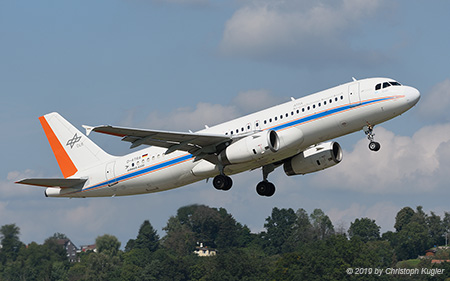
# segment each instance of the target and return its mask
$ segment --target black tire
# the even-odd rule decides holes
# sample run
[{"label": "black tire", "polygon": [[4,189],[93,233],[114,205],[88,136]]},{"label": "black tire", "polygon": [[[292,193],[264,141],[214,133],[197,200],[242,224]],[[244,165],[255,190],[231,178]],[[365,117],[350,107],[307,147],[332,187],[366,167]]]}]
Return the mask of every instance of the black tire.
[{"label": "black tire", "polygon": [[213,180],[213,186],[218,190],[222,190],[226,191],[230,189],[231,189],[233,183],[231,178],[225,175],[217,175]]},{"label": "black tire", "polygon": [[270,182],[266,181],[262,181],[257,184],[256,189],[257,193],[261,196],[265,196],[269,197],[273,195],[275,192],[275,186]]},{"label": "black tire", "polygon": [[214,177],[213,182],[213,186],[218,190],[223,190],[224,186],[225,188],[226,180],[226,176],[222,175],[218,175]]},{"label": "black tire", "polygon": [[233,182],[231,178],[227,176],[225,176],[225,184],[223,188],[222,189],[222,190],[227,191],[231,189]]},{"label": "black tire", "polygon": [[370,142],[369,144],[369,148],[371,151],[375,151],[375,152],[380,150],[381,146],[380,143],[376,142]]},{"label": "black tire", "polygon": [[269,184],[269,189],[267,194],[265,195],[268,197],[272,197],[270,196],[274,195],[276,189],[274,184],[270,182],[268,182]]},{"label": "black tire", "polygon": [[258,183],[256,187],[256,192],[257,190],[258,195],[263,196],[265,196],[266,192],[267,192],[268,186],[266,181],[262,181]]}]

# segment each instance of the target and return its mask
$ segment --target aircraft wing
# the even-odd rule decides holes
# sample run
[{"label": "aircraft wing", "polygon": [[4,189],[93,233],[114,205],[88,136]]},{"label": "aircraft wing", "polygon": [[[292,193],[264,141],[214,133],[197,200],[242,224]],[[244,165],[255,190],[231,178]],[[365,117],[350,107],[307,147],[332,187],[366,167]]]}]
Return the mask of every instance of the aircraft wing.
[{"label": "aircraft wing", "polygon": [[227,136],[216,134],[188,133],[182,132],[177,132],[154,130],[134,129],[132,128],[118,127],[107,125],[93,127],[83,126],[86,130],[88,135],[91,131],[122,137],[122,140],[132,143],[130,148],[134,148],[142,144],[167,148],[166,155],[176,150],[186,151],[196,156],[203,154],[210,154],[218,152],[222,147],[226,143],[231,141],[231,138]]},{"label": "aircraft wing", "polygon": [[87,179],[73,178],[32,178],[28,179],[24,179],[16,182],[16,183],[30,185],[46,187],[53,187],[68,188],[83,184],[87,181]]}]

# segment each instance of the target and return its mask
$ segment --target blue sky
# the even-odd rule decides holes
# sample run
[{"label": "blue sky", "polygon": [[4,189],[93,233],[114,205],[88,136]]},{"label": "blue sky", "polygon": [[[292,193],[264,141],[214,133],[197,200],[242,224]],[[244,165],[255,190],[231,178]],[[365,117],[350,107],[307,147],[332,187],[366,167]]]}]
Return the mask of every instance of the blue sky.
[{"label": "blue sky", "polygon": [[[22,242],[40,242],[56,232],[66,233],[76,245],[92,243],[97,236],[107,233],[117,236],[123,244],[135,237],[140,224],[148,218],[162,236],[162,228],[179,207],[195,203],[226,208],[240,222],[259,232],[273,207],[312,210],[320,207],[330,216],[336,227],[347,228],[355,218],[368,217],[375,219],[384,232],[393,228],[395,214],[403,207],[422,205],[427,212],[433,211],[440,215],[449,210],[450,187],[447,180],[450,167],[450,38],[448,34],[450,2],[390,1],[383,0],[293,1],[240,0],[230,1],[188,0],[148,0],[124,1],[0,1],[0,119],[2,129],[0,175],[0,225],[15,223],[20,227]],[[375,133],[383,148],[377,154],[369,152],[363,131],[337,139],[345,150],[343,163],[320,173],[304,176],[286,177],[281,168],[270,175],[278,190],[272,198],[258,197],[254,187],[261,179],[261,171],[246,172],[233,177],[234,185],[230,192],[218,192],[208,183],[203,182],[161,193],[129,197],[86,199],[66,199],[44,198],[43,189],[16,185],[12,182],[25,177],[59,177],[61,174],[37,117],[56,110],[76,126],[108,124],[167,130],[196,130],[273,105],[350,81],[352,76],[362,78],[379,76],[390,77],[421,90],[422,98],[418,105],[407,113],[375,128]],[[91,138],[110,154],[121,155],[129,152],[128,145],[113,137],[95,135]]]}]

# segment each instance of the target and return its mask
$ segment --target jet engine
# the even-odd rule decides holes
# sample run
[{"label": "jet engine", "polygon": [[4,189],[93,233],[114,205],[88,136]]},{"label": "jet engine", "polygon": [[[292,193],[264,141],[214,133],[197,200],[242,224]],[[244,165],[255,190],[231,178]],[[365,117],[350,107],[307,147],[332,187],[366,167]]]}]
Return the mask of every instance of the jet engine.
[{"label": "jet engine", "polygon": [[266,155],[274,153],[278,151],[280,143],[279,138],[276,132],[272,130],[269,130],[261,132],[246,137],[234,142],[225,149],[219,154],[219,159],[224,165],[233,164],[238,164],[247,162],[255,159],[260,158]]},{"label": "jet engine", "polygon": [[343,153],[340,145],[336,142],[329,142],[320,144],[308,149],[285,161],[284,165],[284,169],[285,173],[289,176],[296,175],[301,175],[316,172],[333,166],[341,162],[343,157]]}]

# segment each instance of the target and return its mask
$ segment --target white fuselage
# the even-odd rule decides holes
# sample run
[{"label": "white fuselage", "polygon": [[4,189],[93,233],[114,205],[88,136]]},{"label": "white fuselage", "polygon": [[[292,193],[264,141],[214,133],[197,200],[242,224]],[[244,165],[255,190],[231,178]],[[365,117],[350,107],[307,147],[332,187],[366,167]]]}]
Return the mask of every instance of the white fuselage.
[{"label": "white fuselage", "polygon": [[[351,82],[251,114],[199,131],[214,134],[221,134],[234,137],[258,131],[273,130],[279,134],[281,139],[296,138],[295,145],[283,146],[276,152],[245,163],[234,165],[227,165],[224,169],[225,174],[231,175],[280,161],[293,156],[313,145],[360,130],[365,126],[379,124],[402,114],[416,104],[420,96],[418,91],[412,87],[396,85],[376,90],[376,84],[395,80],[384,78],[371,78]],[[89,178],[82,189],[70,189],[48,188],[46,192],[47,196],[79,197],[118,196],[156,192],[175,188],[217,175],[219,171],[217,166],[203,159],[196,161],[188,152],[178,151],[165,155],[167,148],[148,147],[85,170],[79,171],[72,177],[79,178]]]}]

